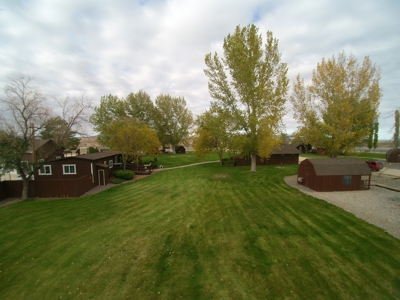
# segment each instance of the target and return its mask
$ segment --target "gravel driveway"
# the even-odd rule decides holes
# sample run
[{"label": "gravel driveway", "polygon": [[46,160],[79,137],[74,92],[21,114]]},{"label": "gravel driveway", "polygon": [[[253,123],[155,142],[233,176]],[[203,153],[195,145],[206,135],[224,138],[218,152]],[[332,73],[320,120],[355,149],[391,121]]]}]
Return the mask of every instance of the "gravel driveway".
[{"label": "gravel driveway", "polygon": [[387,189],[372,185],[379,184],[400,189],[400,178],[394,177],[377,172],[372,174],[371,183],[371,189],[362,191],[340,192],[317,192],[296,183],[297,175],[285,177],[285,180],[287,184],[296,188],[305,193],[317,198],[328,202],[342,208],[360,218],[383,229],[390,234],[399,239],[400,239],[400,192]]}]

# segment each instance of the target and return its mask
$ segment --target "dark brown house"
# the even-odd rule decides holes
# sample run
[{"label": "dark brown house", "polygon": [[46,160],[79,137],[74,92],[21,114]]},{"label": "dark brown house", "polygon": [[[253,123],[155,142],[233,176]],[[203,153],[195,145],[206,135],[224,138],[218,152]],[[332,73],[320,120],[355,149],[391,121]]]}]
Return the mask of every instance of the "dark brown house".
[{"label": "dark brown house", "polygon": [[[46,161],[40,170],[35,173],[29,184],[29,189],[28,196],[31,198],[50,198],[79,197],[98,185],[107,185],[114,172],[122,167],[122,159],[120,151],[109,151],[84,155],[61,158],[51,161]],[[0,197],[4,198],[15,197],[20,197],[22,192],[22,180],[15,181],[4,181],[0,183]]]},{"label": "dark brown house", "polygon": [[175,153],[178,154],[182,154],[186,153],[186,150],[184,146],[177,146],[175,150]]},{"label": "dark brown house", "polygon": [[356,158],[328,158],[324,159],[307,159],[301,162],[298,170],[297,183],[319,192],[343,191],[364,190],[370,188],[371,172],[367,164],[363,160]]},{"label": "dark brown house", "polygon": [[400,148],[392,148],[394,149],[390,149],[386,154],[386,158],[387,162],[395,162],[400,163]]},{"label": "dark brown house", "polygon": [[316,150],[316,155],[321,156],[327,156],[327,152],[326,152],[325,148],[323,148],[317,147]]},{"label": "dark brown house", "polygon": [[[293,164],[299,164],[299,155],[301,152],[293,145],[282,145],[278,148],[274,149],[270,157],[270,158],[262,160],[258,155],[256,158],[256,165],[270,165]],[[251,157],[239,156],[235,158],[235,166],[251,166]]]},{"label": "dark brown house", "polygon": [[49,139],[35,139],[34,144],[31,145],[23,157],[23,161],[27,161],[31,163],[35,161],[42,160],[44,161],[58,159],[64,157],[63,151],[58,149],[57,144],[53,140]]}]

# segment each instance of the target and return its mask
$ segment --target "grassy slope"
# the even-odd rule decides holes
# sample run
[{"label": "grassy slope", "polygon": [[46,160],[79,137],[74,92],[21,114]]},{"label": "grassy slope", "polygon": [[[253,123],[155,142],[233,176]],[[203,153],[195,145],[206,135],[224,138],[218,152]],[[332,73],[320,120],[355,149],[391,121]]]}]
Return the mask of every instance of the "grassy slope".
[{"label": "grassy slope", "polygon": [[51,201],[29,201],[0,208],[0,294],[2,299],[123,299],[283,299],[396,299],[400,298],[400,241],[371,225],[336,207],[303,194],[285,185],[282,178],[286,175],[295,174],[297,166],[281,168],[259,166],[257,174],[248,172],[248,167],[226,168],[208,164],[194,167],[160,172],[145,179],[115,187],[97,195],[74,199]]},{"label": "grassy slope", "polygon": [[[165,168],[187,165],[195,163],[205,162],[212,161],[218,161],[219,157],[217,153],[213,152],[207,154],[203,156],[198,156],[193,152],[188,152],[185,154],[160,154],[156,156],[145,156],[143,158],[143,162],[146,163],[150,161],[153,161],[155,157],[157,158],[157,163]],[[229,157],[225,152],[224,157]]]}]

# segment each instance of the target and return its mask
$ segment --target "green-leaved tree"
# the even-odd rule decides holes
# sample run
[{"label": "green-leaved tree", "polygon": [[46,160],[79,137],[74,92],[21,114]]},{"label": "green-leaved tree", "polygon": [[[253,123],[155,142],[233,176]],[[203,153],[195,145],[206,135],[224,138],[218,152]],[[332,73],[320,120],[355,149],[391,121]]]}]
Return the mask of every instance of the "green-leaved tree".
[{"label": "green-leaved tree", "polygon": [[186,106],[186,100],[182,97],[173,97],[169,95],[160,94],[162,95],[157,96],[155,100],[155,117],[154,122],[157,135],[163,146],[170,144],[174,153],[176,146],[180,143],[184,144],[188,137],[190,132],[190,129],[193,123],[193,116],[191,111]]},{"label": "green-leaved tree", "polygon": [[207,67],[204,71],[209,80],[208,86],[211,97],[215,99],[218,105],[227,110],[238,122],[236,145],[240,145],[242,153],[251,157],[251,171],[256,171],[256,154],[266,159],[280,143],[280,131],[283,126],[282,119],[285,113],[285,104],[289,81],[287,77],[287,65],[281,62],[281,55],[278,48],[278,40],[274,38],[272,32],[268,31],[266,35],[266,40],[264,45],[262,35],[258,35],[258,28],[253,24],[242,28],[238,25],[233,35],[229,34],[224,40],[223,47],[223,59],[219,57],[217,53],[213,55],[210,53],[206,55],[205,60]]}]

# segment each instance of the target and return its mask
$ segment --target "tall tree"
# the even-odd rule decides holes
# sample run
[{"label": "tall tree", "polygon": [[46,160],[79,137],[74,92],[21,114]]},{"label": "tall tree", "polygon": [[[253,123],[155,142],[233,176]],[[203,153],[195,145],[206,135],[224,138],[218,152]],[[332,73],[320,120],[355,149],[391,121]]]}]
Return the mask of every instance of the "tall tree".
[{"label": "tall tree", "polygon": [[154,128],[154,105],[150,97],[147,93],[142,90],[138,91],[140,92],[135,93],[131,93],[126,97],[127,107],[127,114],[131,117],[135,118],[148,125],[152,128]]},{"label": "tall tree", "polygon": [[123,119],[127,118],[127,106],[125,100],[121,99],[116,96],[110,94],[106,96],[102,96],[100,100],[100,106],[94,108],[94,113],[91,115],[90,120],[94,127],[94,130],[99,133],[98,140],[102,145],[107,145],[108,141],[110,137],[106,129],[109,124],[116,120]]},{"label": "tall tree", "polygon": [[145,124],[138,121],[137,119],[128,117],[122,120],[116,120],[107,126],[107,130],[111,132],[108,144],[112,149],[119,150],[122,152],[122,157],[125,171],[126,167],[126,163],[131,156],[138,165],[140,157],[145,153],[152,155],[159,153],[159,148],[161,144],[156,135],[155,131]]},{"label": "tall tree", "polygon": [[278,40],[274,38],[272,32],[268,31],[266,35],[266,42],[264,46],[262,36],[258,34],[258,28],[254,25],[249,25],[241,29],[238,25],[233,35],[229,34],[223,41],[224,58],[220,59],[217,53],[213,55],[207,53],[205,60],[207,67],[204,71],[209,80],[208,86],[210,94],[220,106],[228,110],[233,117],[238,121],[239,126],[238,130],[241,134],[240,143],[243,154],[251,156],[251,171],[256,171],[256,154],[267,159],[274,149],[280,142],[279,135],[285,110],[284,106],[289,82],[287,75],[288,68],[286,64],[281,62],[281,55],[278,48]]},{"label": "tall tree", "polygon": [[70,129],[67,122],[58,116],[49,119],[44,128],[40,133],[41,138],[46,139],[51,139],[57,144],[59,148],[64,150],[67,149],[75,149],[79,145],[80,139],[76,136],[77,132]]},{"label": "tall tree", "polygon": [[[35,161],[22,163],[24,156],[31,145],[34,138],[38,131],[41,131],[51,116],[51,112],[45,98],[37,87],[33,86],[32,78],[20,76],[22,77],[11,78],[5,88],[5,95],[1,98],[1,102],[6,106],[5,116],[3,118],[0,146],[0,163],[6,166],[7,170],[16,170],[22,179],[23,183],[22,200],[28,199],[28,192],[29,182],[33,174],[40,168],[42,163]],[[41,158],[46,160],[46,157]]]},{"label": "tall tree", "polygon": [[195,152],[199,155],[203,155],[211,151],[217,151],[218,155],[219,155],[220,165],[222,165],[222,157],[225,152],[232,150],[234,137],[233,137],[235,126],[235,121],[228,112],[214,105],[212,105],[209,110],[208,110],[198,117],[196,121],[197,125],[196,131],[197,135],[194,142],[194,146]]},{"label": "tall tree", "polygon": [[374,123],[374,131],[373,144],[374,152],[375,150],[378,146],[378,141],[379,143],[378,138],[379,127],[379,123],[380,122],[376,121]]},{"label": "tall tree", "polygon": [[323,59],[321,63],[317,63],[317,68],[313,71],[312,82],[307,88],[299,74],[293,88],[293,93],[290,99],[294,108],[294,116],[300,125],[299,129],[306,135],[308,140],[315,145],[322,147],[332,156],[349,151],[360,144],[370,132],[370,125],[373,120],[377,119],[379,102],[382,95],[379,84],[380,76],[380,70],[371,61],[369,57],[365,57],[361,65],[352,54],[348,58],[343,51],[337,56],[327,60]]},{"label": "tall tree", "polygon": [[176,146],[180,143],[184,143],[188,137],[193,121],[192,113],[186,106],[186,102],[184,98],[161,94],[155,100],[156,109],[155,112],[155,129],[159,139],[164,146],[167,144],[171,144],[174,153]]}]

